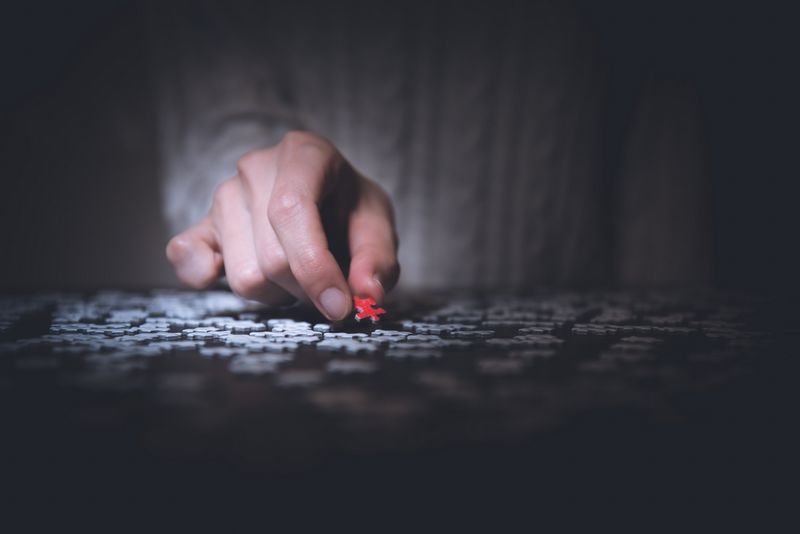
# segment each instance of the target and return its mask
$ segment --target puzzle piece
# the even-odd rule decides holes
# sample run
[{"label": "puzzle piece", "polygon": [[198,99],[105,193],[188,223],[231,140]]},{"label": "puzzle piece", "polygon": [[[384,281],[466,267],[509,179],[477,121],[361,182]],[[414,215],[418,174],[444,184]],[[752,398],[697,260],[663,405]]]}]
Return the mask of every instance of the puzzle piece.
[{"label": "puzzle piece", "polygon": [[355,319],[360,322],[362,320],[368,318],[374,323],[379,322],[379,315],[386,313],[384,309],[377,307],[375,307],[376,303],[374,299],[370,297],[364,298],[354,297],[354,306],[356,309]]}]

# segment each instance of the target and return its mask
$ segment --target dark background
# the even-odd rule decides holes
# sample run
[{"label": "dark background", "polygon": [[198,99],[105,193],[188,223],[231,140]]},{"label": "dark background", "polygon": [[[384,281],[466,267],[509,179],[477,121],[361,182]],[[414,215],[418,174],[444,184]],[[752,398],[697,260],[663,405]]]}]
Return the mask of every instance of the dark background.
[{"label": "dark background", "polygon": [[[3,6],[0,17],[3,82],[0,86],[0,167],[3,189],[0,198],[1,290],[176,284],[162,253],[169,235],[160,216],[152,81],[141,9],[134,1],[80,1],[69,3],[45,1]],[[760,288],[784,294],[799,292],[796,230],[800,223],[796,205],[798,166],[794,148],[797,137],[796,24],[789,11],[773,3],[657,2],[622,1],[581,3],[609,58],[616,102],[611,103],[616,128],[623,129],[629,120],[623,100],[634,97],[646,74],[691,81],[699,91],[711,154],[714,285],[724,288]]]}]

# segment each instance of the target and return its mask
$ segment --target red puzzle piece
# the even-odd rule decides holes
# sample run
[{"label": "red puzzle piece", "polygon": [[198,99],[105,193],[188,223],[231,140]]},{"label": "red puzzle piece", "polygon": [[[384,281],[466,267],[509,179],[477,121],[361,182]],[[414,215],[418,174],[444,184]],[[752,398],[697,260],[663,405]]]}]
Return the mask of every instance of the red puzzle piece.
[{"label": "red puzzle piece", "polygon": [[376,303],[374,299],[370,297],[366,298],[354,297],[354,306],[357,312],[355,315],[355,319],[360,322],[362,320],[367,318],[371,319],[373,323],[378,322],[379,318],[378,316],[387,312],[383,309],[378,307],[374,307]]}]

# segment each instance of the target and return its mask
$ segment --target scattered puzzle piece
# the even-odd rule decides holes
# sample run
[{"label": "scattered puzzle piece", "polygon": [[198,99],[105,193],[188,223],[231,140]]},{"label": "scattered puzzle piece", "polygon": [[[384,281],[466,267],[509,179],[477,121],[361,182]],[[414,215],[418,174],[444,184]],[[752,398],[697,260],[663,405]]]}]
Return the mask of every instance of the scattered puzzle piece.
[{"label": "scattered puzzle piece", "polygon": [[374,299],[370,297],[364,298],[354,297],[354,306],[357,312],[355,315],[355,319],[360,322],[362,320],[368,318],[374,323],[379,322],[379,315],[386,313],[386,312],[383,308],[375,307],[376,303]]}]

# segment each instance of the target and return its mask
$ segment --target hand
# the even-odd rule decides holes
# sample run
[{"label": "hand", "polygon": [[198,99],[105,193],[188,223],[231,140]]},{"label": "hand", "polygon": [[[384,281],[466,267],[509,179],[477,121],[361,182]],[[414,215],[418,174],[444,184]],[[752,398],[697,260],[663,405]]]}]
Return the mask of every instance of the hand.
[{"label": "hand", "polygon": [[205,288],[225,272],[230,288],[242,297],[268,304],[284,304],[296,299],[312,302],[329,320],[341,320],[351,312],[352,294],[374,297],[380,303],[398,279],[397,242],[391,203],[386,193],[374,182],[358,173],[329,141],[312,133],[290,132],[274,147],[247,153],[238,161],[238,174],[222,183],[215,192],[210,212],[202,221],[171,239],[165,252],[181,281],[192,288]]}]

